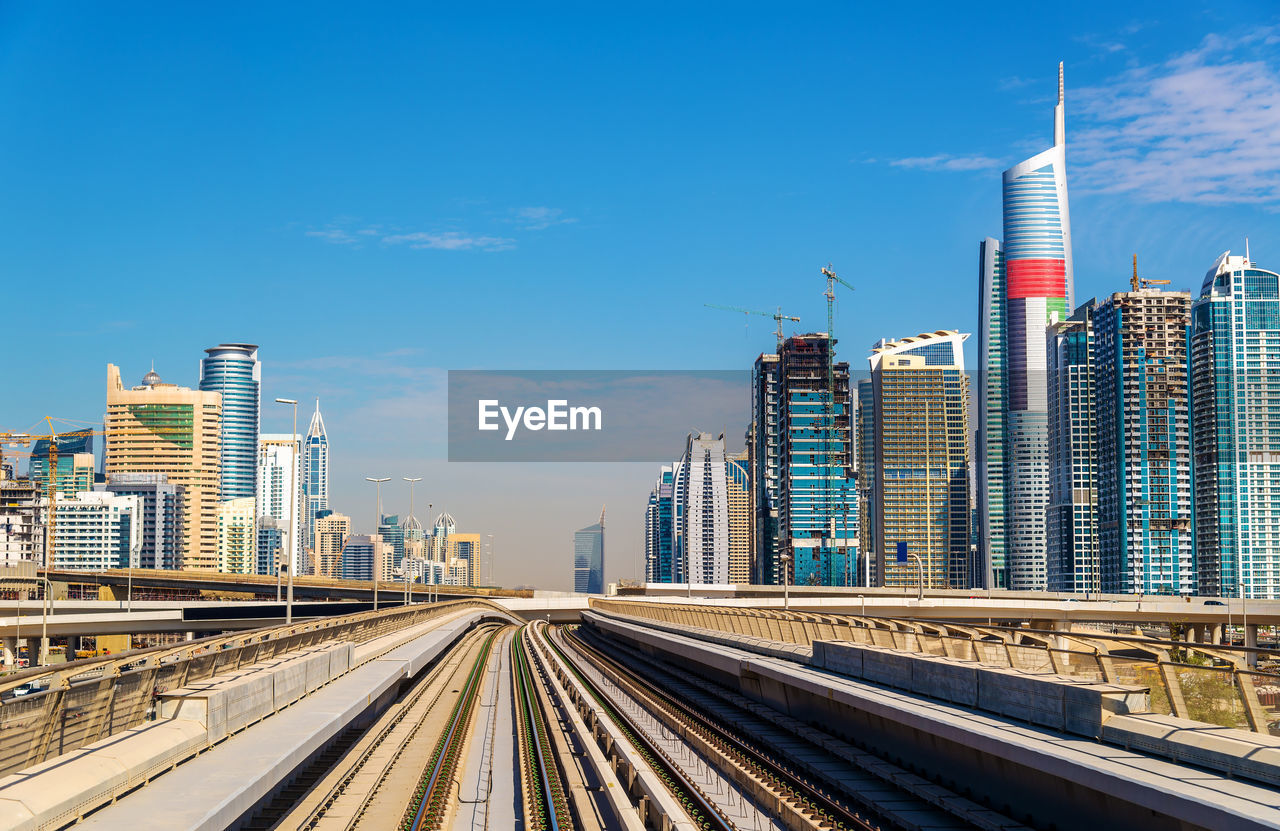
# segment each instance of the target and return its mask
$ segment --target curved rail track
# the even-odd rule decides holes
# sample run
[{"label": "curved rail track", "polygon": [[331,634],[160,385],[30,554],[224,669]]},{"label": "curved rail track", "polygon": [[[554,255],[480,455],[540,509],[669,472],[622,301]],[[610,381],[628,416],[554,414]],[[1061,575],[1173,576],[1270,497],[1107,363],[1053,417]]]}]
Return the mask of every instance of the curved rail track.
[{"label": "curved rail track", "polygon": [[591,678],[581,672],[576,663],[569,658],[551,638],[546,638],[545,642],[563,664],[582,684],[601,711],[614,723],[643,759],[657,774],[697,828],[719,831],[734,831],[735,827],[716,805],[650,737],[634,723],[628,715],[613,705]]},{"label": "curved rail track", "polygon": [[[817,828],[878,831],[880,825],[823,789],[819,784],[776,757],[761,750],[755,742],[663,690],[646,677],[562,628],[556,634],[563,634],[565,643],[604,672],[651,712],[665,715],[669,725],[683,734],[696,736],[716,754],[736,765],[750,777],[763,784],[795,813]],[[549,638],[557,651],[562,651],[555,639]]]}]

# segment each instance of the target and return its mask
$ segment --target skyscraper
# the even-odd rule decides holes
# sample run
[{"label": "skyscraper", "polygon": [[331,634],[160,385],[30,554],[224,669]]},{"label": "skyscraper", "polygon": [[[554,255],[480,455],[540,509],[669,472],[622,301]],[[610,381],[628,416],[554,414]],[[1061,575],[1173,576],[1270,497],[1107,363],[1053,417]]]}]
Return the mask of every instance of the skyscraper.
[{"label": "skyscraper", "polygon": [[1048,404],[1051,483],[1048,519],[1047,580],[1050,591],[1096,593],[1102,591],[1099,552],[1098,519],[1098,450],[1096,416],[1096,389],[1094,373],[1094,331],[1092,313],[1096,303],[1091,299],[1066,320],[1050,326],[1048,349]]},{"label": "skyscraper", "polygon": [[1224,252],[1207,272],[1191,311],[1190,349],[1191,363],[1191,444],[1193,459],[1196,549],[1199,593],[1205,595],[1280,599],[1280,274],[1257,267],[1246,252],[1244,257]]},{"label": "skyscraper", "polygon": [[876,431],[874,386],[871,377],[858,378],[857,385],[857,487],[859,514],[859,556],[855,566],[854,585],[869,586],[872,582],[872,575],[877,568],[878,548],[876,541],[879,526],[876,513],[875,492],[877,479],[875,455],[876,451]]},{"label": "skyscraper", "polygon": [[994,585],[1018,589],[1043,589],[1047,581],[1046,517],[1049,499],[1046,329],[1054,312],[1062,320],[1071,306],[1073,291],[1072,253],[1065,169],[1065,128],[1063,69],[1060,63],[1053,146],[1003,172],[1004,244],[989,239],[982,242],[980,261],[980,310],[983,338],[979,346],[986,374],[979,402],[979,473],[984,556]]},{"label": "skyscraper", "polygon": [[328,509],[328,456],[329,448],[326,430],[317,399],[315,411],[311,419],[304,443],[303,462],[303,473],[305,550],[311,551],[319,549],[315,538],[316,520],[320,512]]},{"label": "skyscraper", "polygon": [[[884,554],[877,561],[874,585],[902,587],[918,586],[922,575],[926,588],[970,588],[969,545],[970,541],[968,378],[964,371],[963,344],[969,335],[942,330],[894,341],[882,340],[869,357],[874,404],[875,450],[873,494],[876,548]],[[908,562],[900,562],[897,551],[906,550]]]},{"label": "skyscraper", "polygon": [[755,525],[752,539],[753,583],[763,585],[780,584],[779,559],[780,549],[778,500],[779,496],[780,446],[781,435],[780,420],[782,409],[780,405],[780,356],[775,353],[762,353],[754,364],[752,383],[752,421],[747,434],[748,459],[752,485],[752,512]]},{"label": "skyscraper", "polygon": [[729,554],[729,520],[725,450],[723,437],[717,439],[708,433],[688,434],[685,452],[675,470],[675,555],[685,563],[686,580],[703,584],[722,584],[728,582]]},{"label": "skyscraper", "polygon": [[120,495],[134,496],[138,498],[141,530],[141,548],[139,554],[139,567],[149,569],[177,569],[183,567],[183,516],[184,490],[181,486],[170,483],[165,473],[114,473],[108,482],[95,484],[94,489]]},{"label": "skyscraper", "polygon": [[646,581],[657,583],[683,582],[682,571],[683,565],[674,555],[674,465],[663,465],[649,497],[645,515],[645,545]]},{"label": "skyscraper", "polygon": [[183,568],[213,570],[218,568],[217,508],[220,479],[222,397],[218,392],[195,391],[163,382],[154,370],[146,374],[141,385],[125,390],[118,367],[108,364],[104,468],[109,483],[118,474],[148,473],[165,474],[169,483],[182,487]]},{"label": "skyscraper", "polygon": [[574,591],[581,593],[603,594],[604,589],[603,571],[604,554],[605,511],[603,507],[598,522],[577,531],[574,535]]},{"label": "skyscraper", "polygon": [[228,499],[255,496],[257,443],[260,427],[260,396],[261,366],[256,345],[232,343],[219,345],[205,350],[207,357],[201,360],[199,389],[222,394],[221,462],[220,499]]},{"label": "skyscraper", "polygon": [[1098,523],[1103,592],[1191,594],[1196,592],[1191,513],[1187,354],[1190,294],[1142,287],[1135,274],[1133,291],[1119,292],[1100,302],[1092,313],[1098,457]]},{"label": "skyscraper", "polygon": [[726,488],[728,503],[728,527],[729,537],[728,582],[736,584],[750,584],[752,568],[751,557],[751,543],[752,527],[750,474],[746,453],[726,458]]},{"label": "skyscraper", "polygon": [[857,511],[855,479],[853,473],[853,445],[848,363],[835,363],[831,351],[835,345],[825,332],[788,337],[779,351],[777,386],[778,514],[777,553],[791,556],[790,580],[799,585],[847,585],[851,580],[849,565],[857,557]]},{"label": "skyscraper", "polygon": [[288,532],[286,545],[291,549],[290,562],[295,574],[306,574],[306,550],[303,545],[301,520],[302,496],[300,485],[300,437],[287,434],[261,434],[258,444],[256,503],[258,521],[262,522],[268,518],[278,521],[281,529]]}]

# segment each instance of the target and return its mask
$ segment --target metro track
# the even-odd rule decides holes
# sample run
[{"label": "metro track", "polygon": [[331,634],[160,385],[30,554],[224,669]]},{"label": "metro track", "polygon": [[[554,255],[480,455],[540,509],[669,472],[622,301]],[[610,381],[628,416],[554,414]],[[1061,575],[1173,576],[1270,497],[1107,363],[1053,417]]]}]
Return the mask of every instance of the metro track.
[{"label": "metro track", "polygon": [[[737,767],[739,784],[754,780],[777,797],[776,819],[791,828],[797,821],[812,828],[867,831],[880,831],[881,826],[823,789],[804,774],[759,749],[755,742],[700,712],[695,707],[670,695],[642,675],[562,628],[556,633],[563,638],[564,646],[576,651],[650,711],[668,723],[669,728],[689,738],[693,736],[700,738],[704,748],[726,768]],[[564,648],[551,637],[553,648],[560,651]]]},{"label": "metro track", "polygon": [[[280,810],[269,811],[259,817],[254,827],[286,829],[344,829],[424,826],[398,825],[405,813],[405,790],[418,784],[425,776],[421,762],[441,720],[441,712],[458,690],[460,678],[473,679],[502,628],[490,625],[478,628],[463,639],[435,667],[425,673],[368,731],[342,748],[342,755],[305,781],[291,785],[291,790],[300,793]],[[447,724],[454,726],[458,715],[456,705]]]},{"label": "metro track", "polygon": [[532,831],[558,831],[575,827],[562,781],[554,763],[554,753],[545,715],[538,697],[527,651],[527,627],[523,627],[511,643],[511,657],[516,703],[517,727],[523,774],[525,816],[526,828]]}]

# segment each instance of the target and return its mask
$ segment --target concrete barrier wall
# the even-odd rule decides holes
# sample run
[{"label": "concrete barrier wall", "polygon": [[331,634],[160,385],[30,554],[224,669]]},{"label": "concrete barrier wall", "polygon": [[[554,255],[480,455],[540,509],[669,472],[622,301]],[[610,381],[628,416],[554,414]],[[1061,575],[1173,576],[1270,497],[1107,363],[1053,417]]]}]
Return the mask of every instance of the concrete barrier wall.
[{"label": "concrete barrier wall", "polygon": [[[206,732],[203,724],[192,720],[177,719],[128,729],[116,735],[15,774],[0,778],[0,828],[16,831],[56,827],[72,823],[86,811],[117,794],[137,786],[196,752],[206,744]],[[51,787],[50,777],[56,780],[57,786]]]},{"label": "concrete barrier wall", "polygon": [[206,725],[208,743],[212,744],[284,708],[344,673],[351,662],[353,644],[348,642],[315,648],[301,655],[286,657],[249,668],[244,671],[164,693],[158,698],[158,716],[162,719],[189,719]]},{"label": "concrete barrier wall", "polygon": [[1109,743],[1166,757],[1179,762],[1225,771],[1236,777],[1251,779],[1280,787],[1280,738],[1244,730],[1189,722],[1175,717],[1156,714],[1141,714],[1114,717],[1103,726],[1103,739]]},{"label": "concrete barrier wall", "polygon": [[1090,682],[1068,676],[1041,674],[843,641],[814,641],[811,666],[863,680],[1062,731],[1094,738],[1101,736],[1102,725],[1114,715],[1149,711],[1149,688],[1134,686]]}]

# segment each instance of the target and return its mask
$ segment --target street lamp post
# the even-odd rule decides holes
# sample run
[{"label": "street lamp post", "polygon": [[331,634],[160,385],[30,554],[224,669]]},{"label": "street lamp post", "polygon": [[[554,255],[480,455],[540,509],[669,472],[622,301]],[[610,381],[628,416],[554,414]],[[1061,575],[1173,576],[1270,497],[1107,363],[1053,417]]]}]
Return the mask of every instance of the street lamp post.
[{"label": "street lamp post", "polygon": [[[382,518],[382,509],[380,493],[381,484],[390,481],[390,477],[377,478],[371,477],[366,477],[366,481],[375,483],[377,496],[376,513],[374,532],[370,539],[373,543],[373,537],[377,537]],[[373,558],[373,607],[376,612],[378,608],[378,595],[379,579],[378,568],[379,564],[377,556],[376,545],[374,545]]]},{"label": "street lamp post", "polygon": [[[294,566],[294,550],[295,544],[293,526],[299,520],[297,500],[290,511],[291,518],[286,527],[286,535],[287,543],[285,547],[287,562],[287,574],[286,625],[292,624],[292,608],[294,592],[293,588]],[[293,427],[290,438],[293,447],[292,460],[294,469],[291,475],[292,488],[297,489],[299,485],[299,477],[301,444],[297,437],[297,401],[292,399],[276,398],[275,402],[293,406]]]},{"label": "street lamp post", "polygon": [[779,558],[782,564],[783,569],[784,601],[784,610],[789,610],[789,587],[790,577],[788,565],[792,558],[790,554],[783,553]]}]

